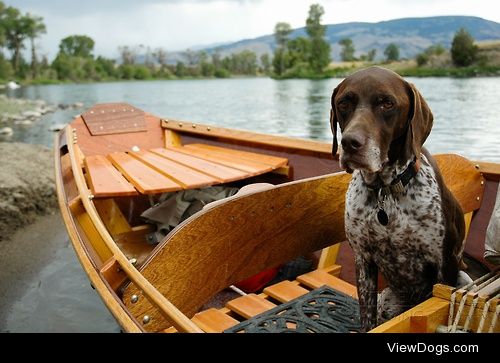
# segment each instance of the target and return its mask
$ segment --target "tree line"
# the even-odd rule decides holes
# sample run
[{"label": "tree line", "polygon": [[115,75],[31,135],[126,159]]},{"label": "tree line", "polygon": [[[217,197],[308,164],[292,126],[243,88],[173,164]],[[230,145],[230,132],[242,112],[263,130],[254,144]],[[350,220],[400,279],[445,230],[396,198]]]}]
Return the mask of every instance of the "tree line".
[{"label": "tree line", "polygon": [[[0,80],[15,79],[39,82],[64,81],[94,81],[124,79],[156,79],[216,77],[268,75],[278,78],[318,78],[331,76],[331,46],[326,39],[326,26],[320,23],[325,10],[318,4],[311,5],[305,23],[306,36],[295,37],[291,40],[292,28],[288,23],[280,22],[275,25],[274,34],[276,45],[272,55],[264,54],[259,57],[253,52],[248,50],[223,56],[223,52],[219,49],[209,53],[204,51],[197,52],[188,50],[174,63],[167,63],[167,51],[162,48],[152,49],[143,45],[118,47],[119,60],[94,55],[95,41],[86,35],[72,35],[60,40],[59,50],[54,60],[50,63],[45,55],[40,56],[35,40],[47,31],[43,18],[29,13],[23,14],[19,10],[0,1]],[[478,60],[478,50],[471,35],[464,29],[460,29],[455,35],[451,47],[451,58],[454,65],[459,67],[471,65]],[[341,60],[346,62],[357,61],[374,63],[376,55],[375,48],[356,58],[356,48],[351,38],[344,38],[339,41]],[[442,45],[434,45],[416,56],[418,67],[433,65],[446,51]],[[385,62],[391,62],[400,60],[399,47],[392,43],[384,49]],[[26,49],[30,55],[29,63],[24,57]],[[10,52],[10,58],[5,54]]]}]

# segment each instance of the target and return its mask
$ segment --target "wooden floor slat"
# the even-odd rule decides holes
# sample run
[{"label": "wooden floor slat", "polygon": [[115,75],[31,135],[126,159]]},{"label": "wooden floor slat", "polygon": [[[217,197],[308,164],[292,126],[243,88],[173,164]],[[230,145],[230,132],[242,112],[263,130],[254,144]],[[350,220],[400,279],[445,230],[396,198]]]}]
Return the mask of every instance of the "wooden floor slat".
[{"label": "wooden floor slat", "polygon": [[226,303],[226,307],[230,309],[236,313],[247,319],[264,312],[276,306],[275,304],[254,294],[247,294],[249,295],[242,296]]},{"label": "wooden floor slat", "polygon": [[324,285],[327,285],[333,288],[357,299],[357,292],[356,287],[337,277],[333,276],[326,272],[322,270],[316,270],[297,277],[297,281],[311,288],[315,289],[320,287]]},{"label": "wooden floor slat", "polygon": [[187,148],[200,150],[209,151],[216,155],[220,154],[225,156],[236,157],[240,159],[253,161],[272,166],[273,168],[277,168],[285,166],[288,164],[288,159],[264,154],[250,152],[228,148],[224,148],[212,145],[204,144],[188,144],[183,146]]},{"label": "wooden floor slat", "polygon": [[89,156],[84,159],[85,168],[89,177],[89,180],[92,193],[95,197],[122,196],[129,196],[138,194],[133,185],[129,183],[115,167],[111,163],[105,156],[99,155]]},{"label": "wooden floor slat", "polygon": [[240,322],[219,310],[212,308],[208,309],[195,315],[191,320],[197,325],[204,331],[208,333],[220,333],[229,328],[239,323]]},{"label": "wooden floor slat", "polygon": [[142,194],[149,194],[176,191],[182,189],[182,186],[158,172],[150,168],[146,165],[135,158],[123,152],[116,152],[108,155],[108,157],[115,166]]},{"label": "wooden floor slat", "polygon": [[128,153],[132,156],[137,158],[150,167],[170,178],[173,179],[182,184],[183,188],[198,188],[220,183],[221,181],[214,177],[199,172],[186,166],[160,156],[157,154],[147,151],[139,151]]},{"label": "wooden floor slat", "polygon": [[264,293],[277,300],[283,303],[287,302],[303,295],[307,294],[310,291],[300,286],[295,283],[285,280],[264,289]]},{"label": "wooden floor slat", "polygon": [[236,155],[232,155],[219,153],[214,153],[213,151],[194,148],[187,146],[183,146],[181,147],[173,147],[172,150],[173,150],[202,159],[218,163],[236,169],[245,171],[251,175],[255,175],[271,171],[275,168],[267,164],[240,158]]},{"label": "wooden floor slat", "polygon": [[219,164],[205,160],[172,150],[163,148],[158,148],[150,150],[157,154],[201,172],[217,178],[223,182],[228,182],[243,179],[248,177],[248,173],[244,171],[232,168]]}]

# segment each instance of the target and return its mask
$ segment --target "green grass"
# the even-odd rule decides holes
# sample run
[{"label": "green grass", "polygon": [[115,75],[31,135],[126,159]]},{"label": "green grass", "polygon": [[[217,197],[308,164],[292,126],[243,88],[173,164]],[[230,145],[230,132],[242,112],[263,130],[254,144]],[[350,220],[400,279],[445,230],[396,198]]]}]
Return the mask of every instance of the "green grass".
[{"label": "green grass", "polygon": [[441,68],[419,67],[415,67],[399,68],[394,70],[402,76],[419,77],[448,77],[465,78],[469,77],[492,76],[500,76],[500,66],[479,66],[462,67],[447,67]]}]

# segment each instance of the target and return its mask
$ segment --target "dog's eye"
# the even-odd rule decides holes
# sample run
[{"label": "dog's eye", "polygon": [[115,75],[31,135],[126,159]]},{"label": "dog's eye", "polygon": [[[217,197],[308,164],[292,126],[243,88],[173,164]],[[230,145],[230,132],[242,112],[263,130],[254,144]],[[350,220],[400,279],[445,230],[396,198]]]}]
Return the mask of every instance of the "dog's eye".
[{"label": "dog's eye", "polygon": [[345,100],[341,100],[337,103],[337,107],[340,112],[344,112],[348,111],[349,107],[349,101]]},{"label": "dog's eye", "polygon": [[386,99],[382,100],[381,99],[380,106],[383,110],[389,110],[393,108],[394,106],[394,102],[390,100]]}]

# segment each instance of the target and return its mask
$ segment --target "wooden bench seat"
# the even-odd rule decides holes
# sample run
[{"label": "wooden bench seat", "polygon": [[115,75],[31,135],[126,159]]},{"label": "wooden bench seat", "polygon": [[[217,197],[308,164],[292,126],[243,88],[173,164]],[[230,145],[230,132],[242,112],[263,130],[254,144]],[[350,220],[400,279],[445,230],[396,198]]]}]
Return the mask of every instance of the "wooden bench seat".
[{"label": "wooden bench seat", "polygon": [[146,194],[152,194],[197,188],[240,180],[272,171],[288,165],[288,159],[273,156],[201,144],[190,144],[182,146],[170,146],[148,150],[140,150],[125,152],[115,152],[106,156],[102,155],[89,156],[85,158],[84,163],[91,191],[95,198],[135,195],[139,193]]}]

